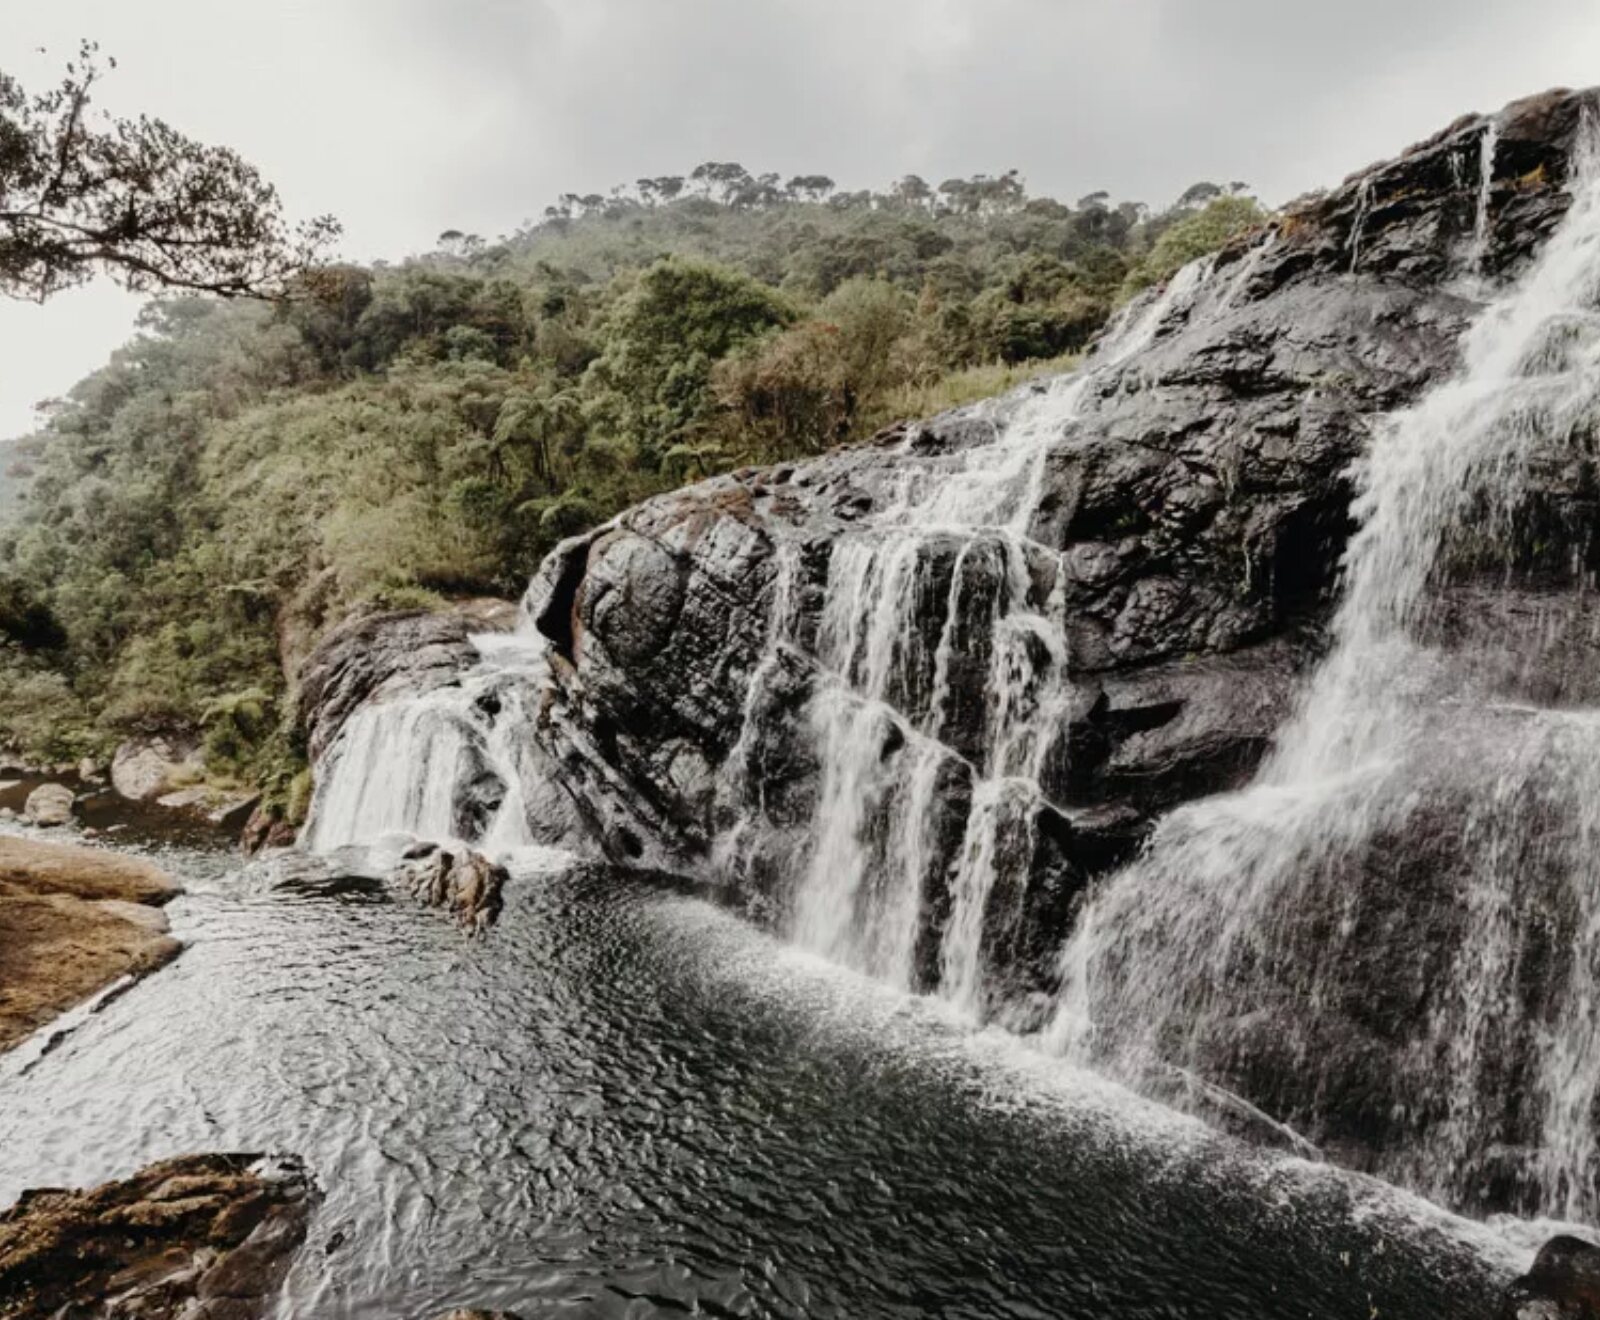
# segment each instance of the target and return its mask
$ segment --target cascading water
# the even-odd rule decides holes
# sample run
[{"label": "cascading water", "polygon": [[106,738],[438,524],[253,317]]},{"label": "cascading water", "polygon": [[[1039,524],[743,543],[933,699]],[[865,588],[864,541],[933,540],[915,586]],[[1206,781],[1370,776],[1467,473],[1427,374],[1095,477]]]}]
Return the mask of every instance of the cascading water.
[{"label": "cascading water", "polygon": [[[1600,716],[1587,710],[1537,705],[1505,690],[1507,673],[1545,677],[1544,633],[1483,635],[1450,619],[1454,578],[1506,557],[1525,526],[1539,457],[1582,451],[1600,420],[1600,178],[1591,135],[1572,171],[1573,206],[1522,281],[1489,304],[1468,333],[1460,372],[1409,409],[1380,422],[1359,476],[1358,531],[1347,550],[1345,595],[1334,622],[1332,648],[1252,788],[1180,809],[1164,820],[1144,857],[1103,884],[1063,954],[1064,986],[1048,1039],[1054,1047],[1144,1085],[1175,1091],[1174,1079],[1208,1078],[1280,1098],[1287,1118],[1316,1127],[1325,1090],[1368,1087],[1376,1098],[1363,1121],[1384,1170],[1460,1204],[1499,1194],[1532,1210],[1592,1219],[1600,1210],[1594,1131],[1600,1078]],[[1413,966],[1368,967],[1372,947],[1403,951]],[[1404,1049],[1404,1068],[1377,1065],[1379,1043]],[[1419,910],[1439,924],[1406,938]]]},{"label": "cascading water", "polygon": [[1491,206],[1496,157],[1499,140],[1499,125],[1497,120],[1491,118],[1485,126],[1480,142],[1480,163],[1474,226],[1466,267],[1471,276],[1480,277],[1484,274],[1484,263],[1489,249]]},{"label": "cascading water", "polygon": [[[825,601],[811,658],[824,673],[809,706],[809,727],[822,782],[792,901],[791,935],[822,954],[907,989],[930,983],[965,1009],[982,1008],[985,917],[1003,870],[1026,865],[1034,819],[1044,799],[1039,783],[1072,699],[1060,553],[1029,538],[1052,441],[1071,424],[1092,381],[1150,345],[1165,320],[1192,299],[1212,272],[1211,261],[1186,267],[1161,294],[1136,307],[1107,337],[1091,366],[1029,399],[984,443],[942,466],[909,463],[898,502],[834,544],[828,564]],[[965,828],[951,855],[935,836],[945,762],[968,774]],[[961,712],[952,670],[975,661],[984,667],[981,710]],[[932,977],[918,972],[918,943],[933,907],[946,909]],[[798,644],[782,623],[769,636],[768,656],[752,683],[753,695],[782,649]],[[744,737],[729,764],[735,776],[746,776]],[[745,817],[733,829],[739,836],[759,826]],[[948,572],[947,590],[929,588]]]},{"label": "cascading water", "polygon": [[466,840],[499,852],[529,845],[522,780],[521,743],[529,721],[528,704],[544,676],[545,641],[531,626],[511,634],[489,634],[475,640],[482,657],[476,672],[462,684],[366,704],[351,717],[319,769],[319,780],[301,842],[312,851],[326,852],[345,846],[370,844],[388,835],[405,834],[440,842]]},{"label": "cascading water", "polygon": [[[1588,167],[1573,170],[1574,205],[1524,280],[1488,305],[1467,339],[1462,372],[1409,410],[1375,422],[1331,651],[1250,790],[1176,811],[1145,857],[1106,883],[1079,916],[1046,1040],[1051,1047],[1167,1095],[1262,1111],[1458,1205],[1486,1201],[1589,1216],[1596,1212],[1594,1118],[1600,1086],[1600,868],[1600,721],[1536,680],[1545,636],[1461,635],[1448,588],[1453,565],[1482,573],[1500,548],[1524,542],[1537,453],[1587,440],[1600,371],[1600,201]],[[1202,259],[1123,316],[1085,369],[1011,404],[973,411],[949,445],[907,436],[892,498],[830,524],[833,540],[769,516],[772,582],[763,586],[767,640],[740,653],[744,721],[731,741],[702,749],[714,803],[705,811],[714,867],[804,946],[903,989],[935,991],[967,1013],[1036,1025],[1039,981],[1005,977],[1030,923],[1060,930],[1083,874],[1072,870],[1066,734],[1087,698],[1073,684],[1064,553],[1033,538],[1074,428],[1113,394],[1143,389],[1129,364],[1178,323],[1231,310],[1286,236],[1274,232],[1226,266]],[[543,696],[548,662],[531,619],[455,685],[371,705],[350,722],[323,766],[308,841],[324,850],[399,830],[504,850],[528,842],[540,772],[528,749],[534,727],[566,716]],[[1491,124],[1456,171],[1457,195],[1476,196],[1476,218],[1456,229],[1460,293],[1485,293],[1498,139]],[[1394,249],[1387,229],[1370,245],[1376,188],[1362,183],[1341,256],[1364,271]],[[1355,1133],[1318,1130],[1323,1094],[1348,1083],[1373,1095],[1328,1106],[1357,1116]],[[1442,925],[1403,940],[1404,895],[1413,887]],[[1370,977],[1374,931],[1416,965]],[[582,746],[574,758],[603,777],[604,755]],[[1064,875],[1045,917],[1027,906]],[[1404,860],[1421,839],[1434,853],[1412,872]]]}]

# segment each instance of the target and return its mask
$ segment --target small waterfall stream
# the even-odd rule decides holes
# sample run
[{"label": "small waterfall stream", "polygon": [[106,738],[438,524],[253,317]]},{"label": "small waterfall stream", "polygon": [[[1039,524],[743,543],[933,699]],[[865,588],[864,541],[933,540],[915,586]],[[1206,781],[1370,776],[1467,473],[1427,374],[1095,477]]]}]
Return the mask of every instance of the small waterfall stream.
[{"label": "small waterfall stream", "polygon": [[[1086,390],[1150,344],[1165,321],[1192,301],[1213,271],[1209,259],[1187,267],[1158,295],[1136,306],[1106,337],[1088,368],[1053,382],[949,467],[909,464],[899,500],[835,543],[828,562],[825,601],[812,657],[826,675],[810,703],[810,730],[822,775],[819,799],[794,892],[790,936],[811,949],[905,989],[920,989],[916,950],[932,904],[947,903],[932,986],[963,1009],[981,1010],[985,985],[983,942],[986,912],[1002,870],[1027,865],[1044,772],[1072,702],[1060,553],[1029,537],[1052,441],[1074,422]],[[971,772],[964,835],[949,858],[934,835],[941,766],[956,758]],[[975,660],[984,667],[981,710],[960,713],[965,735],[957,735],[953,667]],[[930,604],[927,594],[939,563],[949,563],[949,589]],[[769,637],[769,656],[796,643],[781,622]],[[740,833],[762,827],[747,817],[734,827]],[[774,670],[764,664],[751,688]],[[734,774],[747,773],[735,755]]]},{"label": "small waterfall stream", "polygon": [[532,845],[527,826],[523,780],[523,735],[531,722],[530,701],[536,700],[546,665],[544,639],[529,626],[510,634],[487,634],[475,639],[482,660],[462,684],[363,705],[350,718],[322,765],[301,844],[316,853],[372,843],[388,835],[404,834],[437,841],[467,841],[496,853]]}]

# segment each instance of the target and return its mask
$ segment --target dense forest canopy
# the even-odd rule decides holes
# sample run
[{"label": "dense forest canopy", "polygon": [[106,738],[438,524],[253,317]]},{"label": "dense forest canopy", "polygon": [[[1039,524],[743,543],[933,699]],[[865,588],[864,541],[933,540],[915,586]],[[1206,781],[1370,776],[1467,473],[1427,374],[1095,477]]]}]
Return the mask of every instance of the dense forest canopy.
[{"label": "dense forest canopy", "polygon": [[841,192],[823,175],[788,178],[714,162],[597,196],[565,196],[538,221],[497,242],[449,230],[433,254],[392,266],[321,268],[274,305],[187,297],[151,302],[131,343],[49,409],[42,429],[16,446],[12,472],[26,477],[26,496],[0,535],[0,739],[36,758],[99,754],[132,731],[203,730],[212,775],[266,784],[289,810],[299,763],[280,708],[285,671],[319,630],[356,606],[426,604],[451,594],[516,594],[553,544],[654,492],[737,465],[801,457],[1070,363],[1126,299],[1262,220],[1242,186],[1197,185],[1161,214],[1095,192],[1072,203],[1029,196],[1016,172],[931,184],[911,175],[882,192]]}]

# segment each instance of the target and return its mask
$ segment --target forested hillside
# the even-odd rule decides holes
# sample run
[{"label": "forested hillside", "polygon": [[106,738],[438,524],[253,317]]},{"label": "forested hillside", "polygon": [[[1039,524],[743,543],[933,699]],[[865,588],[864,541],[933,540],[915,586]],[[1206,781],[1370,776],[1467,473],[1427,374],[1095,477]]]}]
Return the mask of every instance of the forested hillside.
[{"label": "forested hillside", "polygon": [[212,778],[261,782],[286,806],[300,764],[280,706],[286,671],[320,629],[362,604],[393,606],[467,594],[514,595],[554,543],[657,491],[733,466],[807,455],[1067,364],[1125,299],[1261,219],[1240,186],[1198,185],[1162,214],[1095,193],[1072,204],[1028,196],[1015,173],[928,185],[914,176],[881,193],[839,193],[820,175],[787,181],[715,163],[602,196],[565,197],[539,221],[498,242],[451,230],[433,254],[398,265],[320,269],[283,303],[177,298],[150,303],[136,338],[50,410],[44,429],[15,446],[1,503],[25,476],[26,495],[0,533],[0,740],[37,759],[98,755],[130,732],[203,730]]}]

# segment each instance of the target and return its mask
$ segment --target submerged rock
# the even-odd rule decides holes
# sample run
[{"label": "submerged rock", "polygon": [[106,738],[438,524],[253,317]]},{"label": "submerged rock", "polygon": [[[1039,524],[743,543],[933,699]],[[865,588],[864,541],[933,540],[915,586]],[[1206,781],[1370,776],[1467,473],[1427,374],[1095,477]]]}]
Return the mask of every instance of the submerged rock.
[{"label": "submerged rock", "polygon": [[458,1308],[440,1316],[437,1320],[521,1320],[515,1313],[504,1311],[490,1311],[474,1309],[462,1309]]},{"label": "submerged rock", "polygon": [[252,1320],[269,1314],[293,1256],[303,1242],[317,1194],[309,1176],[299,1161],[232,1154],[182,1157],[154,1164],[131,1178],[86,1191],[42,1189],[25,1192],[15,1207],[0,1213],[0,1315],[9,1320],[58,1320],[67,1316],[126,1317],[204,1316],[217,1320]]},{"label": "submerged rock", "polygon": [[44,784],[34,789],[27,798],[24,807],[24,818],[34,825],[49,827],[65,825],[72,819],[75,798],[71,789],[59,784]]},{"label": "submerged rock", "polygon": [[1600,1320],[1600,1247],[1572,1236],[1558,1236],[1540,1249],[1529,1271],[1512,1285],[1501,1313],[1501,1320]]},{"label": "submerged rock", "polygon": [[447,1310],[437,1320],[523,1320],[512,1310],[468,1310],[459,1308],[455,1310]]}]

